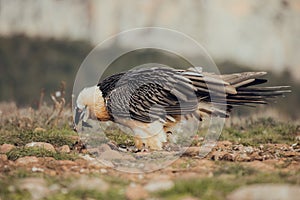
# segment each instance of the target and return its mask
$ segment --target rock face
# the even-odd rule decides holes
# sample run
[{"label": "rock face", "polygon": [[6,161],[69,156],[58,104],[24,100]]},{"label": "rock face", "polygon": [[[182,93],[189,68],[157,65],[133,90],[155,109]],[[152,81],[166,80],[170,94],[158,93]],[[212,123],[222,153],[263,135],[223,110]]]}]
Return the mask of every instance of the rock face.
[{"label": "rock face", "polygon": [[267,199],[278,200],[298,200],[300,195],[300,187],[298,186],[289,185],[283,184],[258,184],[254,185],[242,187],[236,190],[230,194],[227,198],[229,200],[263,200]]},{"label": "rock face", "polygon": [[43,148],[49,151],[55,152],[55,149],[52,144],[43,142],[32,142],[27,144],[26,143],[25,148],[35,147],[39,148]]}]

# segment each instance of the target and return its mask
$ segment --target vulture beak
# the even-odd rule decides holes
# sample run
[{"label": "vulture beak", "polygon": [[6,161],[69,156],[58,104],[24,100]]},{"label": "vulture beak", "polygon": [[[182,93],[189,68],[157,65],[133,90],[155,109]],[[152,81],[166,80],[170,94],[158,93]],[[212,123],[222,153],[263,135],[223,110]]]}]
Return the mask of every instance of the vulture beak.
[{"label": "vulture beak", "polygon": [[77,107],[76,106],[74,113],[75,111],[74,122],[74,131],[76,131],[77,132],[79,128],[80,122],[82,122],[83,127],[84,125],[88,125],[88,123],[86,123],[87,120],[89,116],[89,112],[87,108],[88,107],[83,107],[85,108],[81,109]]}]

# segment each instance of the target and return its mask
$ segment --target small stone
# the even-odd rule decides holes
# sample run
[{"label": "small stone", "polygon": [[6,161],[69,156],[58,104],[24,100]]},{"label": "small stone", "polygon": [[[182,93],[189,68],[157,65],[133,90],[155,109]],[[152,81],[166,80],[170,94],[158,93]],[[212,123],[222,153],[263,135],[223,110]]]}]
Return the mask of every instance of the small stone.
[{"label": "small stone", "polygon": [[251,158],[249,156],[248,157],[246,153],[242,153],[238,155],[235,160],[238,161],[242,162],[246,162],[251,161]]},{"label": "small stone", "polygon": [[61,146],[58,150],[59,152],[64,153],[70,153],[70,147],[68,145],[65,145]]},{"label": "small stone", "polygon": [[144,175],[143,174],[139,174],[138,177],[138,179],[142,180],[143,178],[144,180]]},{"label": "small stone", "polygon": [[239,199],[250,200],[270,199],[291,200],[295,200],[299,199],[300,193],[300,187],[286,184],[256,184],[254,185],[246,186],[239,188],[228,195],[227,199],[230,200],[241,200]]},{"label": "small stone", "polygon": [[94,158],[89,155],[80,155],[81,158],[87,161],[88,161],[88,162],[90,166],[99,167],[108,167],[113,168],[114,166],[114,165],[111,161],[103,160],[99,161],[101,160]]},{"label": "small stone", "polygon": [[223,153],[222,160],[230,161],[234,161],[235,157],[235,155],[230,153],[225,153],[224,155]]},{"label": "small stone", "polygon": [[44,169],[36,167],[32,167],[32,172],[44,172]]},{"label": "small stone", "polygon": [[55,149],[52,144],[43,142],[32,142],[27,144],[26,143],[25,148],[35,147],[40,148],[44,148],[46,150],[50,151],[55,152]]},{"label": "small stone", "polygon": [[0,146],[0,152],[1,154],[5,154],[9,152],[10,151],[15,148],[15,146],[10,144],[4,144]]},{"label": "small stone", "polygon": [[172,188],[174,185],[173,181],[169,180],[152,180],[144,186],[144,189],[149,192],[155,192],[164,190],[168,190]]},{"label": "small stone", "polygon": [[264,148],[264,147],[261,143],[259,146],[260,151],[261,150],[265,149]]},{"label": "small stone", "polygon": [[220,141],[219,144],[226,147],[228,146],[232,146],[232,142],[228,141]]},{"label": "small stone", "polygon": [[127,188],[125,192],[126,199],[131,200],[137,200],[149,198],[147,197],[149,196],[147,191],[141,186],[140,185],[130,184]]},{"label": "small stone", "polygon": [[15,163],[18,165],[26,165],[34,163],[38,163],[39,161],[37,157],[33,156],[27,156],[19,158],[18,158]]},{"label": "small stone", "polygon": [[253,151],[253,147],[249,146],[248,146],[244,148],[244,151],[249,154],[253,153],[254,149]]},{"label": "small stone", "polygon": [[189,156],[193,157],[194,156],[198,156],[201,149],[200,147],[190,147],[188,148],[187,148],[185,152],[182,154],[185,156]]}]

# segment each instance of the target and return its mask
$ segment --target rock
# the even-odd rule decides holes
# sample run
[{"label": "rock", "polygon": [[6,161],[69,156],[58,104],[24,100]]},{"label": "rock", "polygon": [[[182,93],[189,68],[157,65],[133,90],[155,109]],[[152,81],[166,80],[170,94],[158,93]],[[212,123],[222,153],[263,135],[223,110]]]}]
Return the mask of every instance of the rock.
[{"label": "rock", "polygon": [[36,200],[42,199],[42,198],[46,197],[49,193],[49,189],[48,189],[46,181],[42,178],[26,178],[24,179],[19,181],[18,185],[17,187],[21,190],[27,190],[31,195],[31,199]]},{"label": "rock", "polygon": [[239,199],[248,200],[260,200],[264,199],[281,200],[295,200],[299,199],[300,193],[300,187],[298,186],[289,185],[285,184],[254,184],[256,185],[245,186],[238,189],[234,191],[230,194],[227,197],[228,200],[241,200]]},{"label": "rock", "polygon": [[113,150],[110,150],[106,151],[100,154],[99,159],[104,160],[135,160],[135,158],[134,157],[130,155],[125,153],[121,153]]},{"label": "rock", "polygon": [[64,153],[70,153],[70,147],[68,145],[64,145],[59,148],[58,149],[59,152]]},{"label": "rock", "polygon": [[8,160],[7,155],[4,154],[0,154],[0,161],[6,162]]},{"label": "rock", "polygon": [[167,190],[171,189],[174,185],[173,181],[169,180],[163,180],[155,179],[153,180],[152,180],[144,186],[144,189],[149,192],[155,192],[163,190]]},{"label": "rock", "polygon": [[239,151],[241,151],[242,150],[244,146],[241,144],[237,144],[239,145],[234,145],[232,146],[232,150]]},{"label": "rock", "polygon": [[251,158],[249,156],[248,157],[246,153],[242,153],[238,155],[235,160],[241,162],[246,162],[251,161]]},{"label": "rock", "polygon": [[5,154],[9,152],[10,151],[15,148],[15,146],[10,144],[4,144],[0,146],[0,152],[1,154]]},{"label": "rock", "polygon": [[32,172],[44,172],[44,169],[43,168],[33,167],[32,166],[32,170],[31,168]]},{"label": "rock", "polygon": [[234,161],[234,160],[236,156],[235,154],[229,153],[224,153],[222,157],[222,160],[229,161]]},{"label": "rock", "polygon": [[144,199],[148,198],[149,194],[148,193],[141,185],[131,184],[126,188],[125,194],[126,198],[126,199],[131,200],[137,200]]},{"label": "rock", "polygon": [[253,153],[254,150],[253,147],[249,146],[245,147],[244,148],[244,152],[249,154]]},{"label": "rock", "polygon": [[71,183],[69,188],[73,190],[94,190],[104,192],[108,190],[109,189],[109,185],[106,182],[99,178],[93,177],[81,176],[80,178],[76,180]]},{"label": "rock", "polygon": [[35,147],[40,148],[44,148],[46,150],[50,151],[55,152],[55,149],[52,144],[43,142],[32,142],[27,144],[26,143],[25,148]]},{"label": "rock", "polygon": [[37,157],[33,156],[27,156],[19,158],[18,158],[15,163],[18,165],[28,165],[34,163],[38,163],[39,161]]},{"label": "rock", "polygon": [[109,151],[106,151],[101,154],[100,154],[99,158],[104,160],[108,160],[121,159],[123,158],[122,154],[116,151],[112,150],[107,150]]},{"label": "rock", "polygon": [[235,155],[231,153],[217,151],[212,153],[211,159],[216,161],[220,160],[233,161],[234,161],[234,160],[236,156],[237,155]]},{"label": "rock", "polygon": [[111,150],[110,146],[106,144],[101,144],[99,148],[99,151],[102,152],[108,151]]},{"label": "rock", "polygon": [[189,149],[188,147],[184,153],[183,151],[183,156],[189,156],[193,157],[194,156],[198,156],[201,149],[201,147],[189,147]]}]

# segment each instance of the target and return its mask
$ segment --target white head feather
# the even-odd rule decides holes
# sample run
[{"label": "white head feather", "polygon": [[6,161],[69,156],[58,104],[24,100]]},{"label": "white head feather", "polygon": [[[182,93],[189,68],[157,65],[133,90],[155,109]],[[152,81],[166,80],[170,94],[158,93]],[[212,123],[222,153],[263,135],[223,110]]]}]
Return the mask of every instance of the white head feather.
[{"label": "white head feather", "polygon": [[109,116],[107,112],[106,107],[104,100],[102,96],[102,93],[98,86],[91,86],[93,87],[88,87],[83,89],[79,94],[76,103],[78,108],[82,110],[86,108],[87,109],[89,113],[89,117],[96,118],[98,118],[100,120],[106,120],[110,117]]}]

